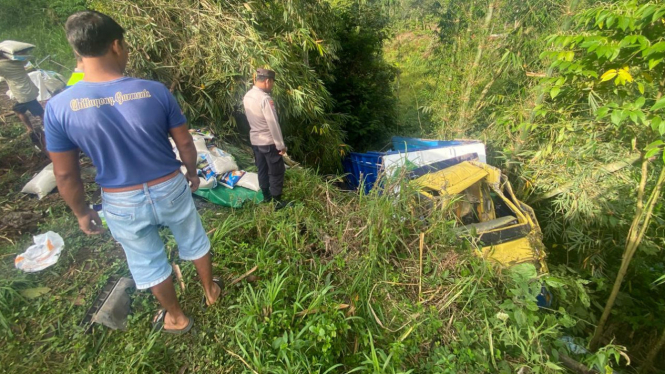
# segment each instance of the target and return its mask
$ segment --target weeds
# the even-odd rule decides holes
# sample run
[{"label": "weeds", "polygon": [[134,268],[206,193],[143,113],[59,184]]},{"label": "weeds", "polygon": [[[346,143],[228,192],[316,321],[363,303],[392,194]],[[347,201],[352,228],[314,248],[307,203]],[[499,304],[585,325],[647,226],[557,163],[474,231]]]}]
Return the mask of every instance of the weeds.
[{"label": "weeds", "polygon": [[[436,209],[425,219],[408,185],[401,185],[400,198],[388,193],[398,187],[390,181],[366,196],[339,191],[307,169],[287,171],[287,198],[299,201],[295,208],[275,213],[268,206],[258,205],[236,210],[208,206],[200,212],[212,240],[214,272],[230,280],[257,266],[251,277],[228,288],[220,306],[201,312],[198,307],[202,291],[197,285],[193,265],[183,262],[181,266],[187,288],[178,294],[185,311],[195,319],[197,333],[179,338],[151,333],[150,320],[158,305],[148,292],[134,292],[128,331],[112,332],[100,327],[87,336],[77,327],[89,303],[111,274],[128,274],[124,258],[109,236],[90,238],[80,234],[73,219],[63,209],[54,209],[39,230],[53,229],[67,238],[65,252],[56,266],[43,273],[25,276],[31,284],[14,284],[3,299],[3,315],[15,336],[2,338],[5,348],[0,354],[9,372],[37,370],[47,361],[53,371],[80,372],[175,372],[183,369],[187,372],[313,373],[470,373],[518,370],[522,367],[545,373],[558,371],[555,352],[568,352],[558,340],[566,329],[580,325],[565,310],[589,305],[585,287],[569,274],[538,276],[530,264],[505,273],[473,255],[472,246],[454,235],[455,222],[447,209]],[[560,303],[547,312],[536,307],[536,298],[544,281]],[[21,301],[17,288],[47,286],[51,291],[32,300]],[[2,263],[3,285],[20,276],[8,260]],[[15,246],[0,247],[0,254],[18,252],[30,239],[24,236]],[[419,257],[420,233],[424,233],[422,270]],[[171,236],[166,234],[167,248],[175,249]]]}]

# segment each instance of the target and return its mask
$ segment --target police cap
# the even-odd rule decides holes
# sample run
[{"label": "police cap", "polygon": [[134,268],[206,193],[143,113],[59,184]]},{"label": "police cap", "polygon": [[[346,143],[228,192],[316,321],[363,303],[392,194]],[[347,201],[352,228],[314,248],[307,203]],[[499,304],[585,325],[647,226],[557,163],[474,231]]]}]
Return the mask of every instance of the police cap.
[{"label": "police cap", "polygon": [[264,77],[270,79],[275,80],[276,75],[274,71],[266,69],[261,68],[257,68],[259,69],[256,69],[256,76],[259,77]]}]

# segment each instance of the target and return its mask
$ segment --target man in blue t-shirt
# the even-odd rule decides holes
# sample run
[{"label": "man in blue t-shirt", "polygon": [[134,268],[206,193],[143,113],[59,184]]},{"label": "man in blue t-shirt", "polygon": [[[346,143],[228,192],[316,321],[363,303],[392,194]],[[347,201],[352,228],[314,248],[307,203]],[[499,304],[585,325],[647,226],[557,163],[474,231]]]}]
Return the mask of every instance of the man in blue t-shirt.
[{"label": "man in blue t-shirt", "polygon": [[[100,233],[102,225],[99,215],[88,206],[79,168],[79,149],[89,156],[97,169],[96,181],[102,188],[103,213],[111,233],[124,249],[129,267],[138,289],[150,289],[163,307],[153,320],[167,332],[181,334],[191,330],[194,321],[184,314],[177,300],[169,263],[158,230],[160,226],[169,226],[177,242],[180,258],[193,261],[204,288],[204,304],[212,305],[221,294],[221,281],[213,278],[210,245],[191,195],[199,186],[196,166],[197,154],[184,117],[175,99],[163,84],[123,76],[128,57],[128,47],[123,38],[124,29],[108,16],[94,11],[83,11],[69,17],[65,26],[68,40],[83,62],[85,79],[48,101],[44,122],[48,149],[52,159],[59,192],[77,217],[81,230],[90,235]],[[181,164],[176,158],[169,140],[169,135],[173,138],[187,172],[184,176],[180,171]]]}]

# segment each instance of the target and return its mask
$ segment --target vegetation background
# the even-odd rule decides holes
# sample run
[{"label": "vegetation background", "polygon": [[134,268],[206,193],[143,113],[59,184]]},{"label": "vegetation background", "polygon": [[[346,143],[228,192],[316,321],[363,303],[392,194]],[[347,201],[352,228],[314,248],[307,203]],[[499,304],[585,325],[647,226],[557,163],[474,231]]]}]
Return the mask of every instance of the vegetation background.
[{"label": "vegetation background", "polygon": [[[6,218],[1,223],[0,327],[5,372],[117,372],[401,373],[558,372],[569,357],[598,372],[657,370],[665,366],[665,292],[659,282],[665,272],[663,257],[665,217],[662,201],[665,68],[665,6],[659,1],[521,0],[313,0],[237,1],[198,0],[36,1],[0,0],[0,39],[16,39],[36,44],[35,61],[51,56],[39,66],[66,74],[75,61],[64,37],[63,22],[74,11],[90,7],[112,14],[126,29],[131,49],[130,74],[162,81],[173,90],[194,126],[210,126],[249,167],[245,150],[247,128],[239,102],[251,83],[254,67],[273,68],[280,78],[274,95],[292,156],[312,169],[288,171],[289,195],[302,203],[290,213],[272,214],[266,209],[226,210],[204,205],[201,210],[215,247],[215,269],[230,279],[258,266],[254,280],[231,287],[221,307],[204,313],[196,308],[201,293],[191,287],[181,292],[181,299],[200,327],[196,335],[176,339],[148,332],[156,303],[149,294],[135,292],[129,330],[125,333],[98,329],[87,335],[77,326],[94,296],[110,276],[129,274],[120,251],[110,237],[84,238],[56,194],[38,202],[20,196],[19,189],[42,164],[13,119],[3,116],[2,137],[11,140],[0,149],[4,217],[35,215],[38,226],[18,229]],[[535,208],[549,248],[550,275],[538,275],[528,266],[502,272],[471,256],[472,245],[454,237],[455,222],[445,211],[426,225],[412,212],[412,192],[404,185],[399,200],[373,193],[364,197],[339,191],[320,174],[340,172],[340,158],[350,151],[385,150],[392,135],[440,138],[479,138],[487,144],[491,163],[507,172],[519,196]],[[68,249],[56,267],[35,275],[18,274],[10,260],[30,243],[30,234],[51,229],[67,237]],[[538,309],[534,301],[543,281],[554,294],[552,310]],[[424,267],[419,274],[418,245],[424,232]],[[188,284],[194,284],[192,267],[181,263]],[[99,199],[92,184],[87,187],[91,200]],[[174,241],[164,233],[174,259]]]}]

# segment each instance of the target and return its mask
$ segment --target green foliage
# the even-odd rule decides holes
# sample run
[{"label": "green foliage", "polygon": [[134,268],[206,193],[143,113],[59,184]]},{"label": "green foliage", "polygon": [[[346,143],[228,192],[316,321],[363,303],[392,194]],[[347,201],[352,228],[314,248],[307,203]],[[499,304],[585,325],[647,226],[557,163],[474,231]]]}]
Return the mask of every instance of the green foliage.
[{"label": "green foliage", "polygon": [[384,60],[382,46],[387,37],[386,30],[389,20],[381,11],[376,1],[359,2],[354,0],[336,0],[331,3],[337,19],[334,29],[336,38],[340,44],[334,68],[326,85],[335,100],[333,111],[344,115],[343,126],[348,144],[357,151],[380,149],[390,142],[390,136],[397,132],[396,123],[396,101],[391,86],[396,74],[396,69]]},{"label": "green foliage", "polygon": [[[655,2],[625,1],[591,8],[575,16],[576,32],[551,35],[552,49],[542,53],[543,58],[550,60],[556,75],[542,81],[553,100],[536,110],[540,119],[536,125],[540,132],[532,137],[539,143],[553,141],[557,146],[578,151],[566,157],[550,145],[536,152],[528,168],[555,185],[575,174],[573,186],[574,195],[564,194],[557,197],[552,208],[548,208],[544,232],[551,237],[556,237],[566,248],[579,252],[594,269],[603,269],[607,248],[621,248],[625,238],[634,210],[633,189],[638,183],[639,175],[622,173],[616,178],[596,180],[600,187],[597,191],[604,191],[602,196],[583,186],[603,163],[621,160],[636,149],[645,150],[647,159],[658,154],[662,146],[661,135],[662,111],[658,103],[662,94],[663,68],[657,62],[664,55],[657,50],[665,28],[662,22],[663,5]],[[566,164],[552,168],[548,163],[562,164],[556,158],[568,160]],[[580,173],[577,162],[589,165]],[[562,219],[566,222],[560,226],[551,223]],[[651,241],[647,241],[646,247],[654,248]]]},{"label": "green foliage", "polygon": [[665,76],[663,66],[659,66],[665,57],[665,25],[661,20],[665,12],[665,6],[659,2],[624,1],[614,4],[590,9],[578,15],[575,20],[584,33],[556,35],[548,39],[556,49],[542,53],[541,57],[553,60],[552,65],[560,74],[544,81],[549,88],[552,98],[563,92],[557,104],[588,103],[588,116],[594,116],[596,126],[603,126],[605,131],[614,135],[629,148],[635,140],[641,148],[648,148],[647,158],[657,154],[662,143],[653,141],[665,134],[665,121],[660,117],[664,115],[665,99],[661,98]]},{"label": "green foliage", "polygon": [[[550,62],[554,75],[542,81],[550,100],[535,110],[539,119],[532,125],[530,138],[541,144],[553,144],[577,151],[568,155],[549,145],[543,150],[536,152],[525,170],[555,184],[565,181],[568,190],[556,197],[551,206],[543,208],[548,218],[543,231],[568,250],[576,252],[573,256],[578,263],[596,275],[613,273],[622,257],[629,262],[633,255],[621,255],[630,232],[640,228],[643,202],[642,192],[635,198],[635,187],[644,183],[640,190],[650,192],[657,183],[645,164],[641,183],[639,174],[629,168],[613,175],[617,161],[639,151],[646,160],[660,154],[663,143],[661,100],[665,78],[660,61],[664,55],[659,46],[663,39],[665,7],[661,2],[637,1],[621,1],[613,3],[599,4],[576,14],[574,31],[555,34],[547,39],[553,46],[540,56]],[[618,294],[617,307],[627,310],[618,317],[633,328],[652,326],[663,328],[653,318],[662,307]],[[656,276],[649,266],[639,260],[627,276],[631,283],[645,278],[632,295],[651,293],[648,286]],[[655,255],[659,250],[657,229],[648,230],[648,218],[644,226],[647,235],[640,245],[643,253],[657,259]],[[592,349],[600,337],[610,309],[606,309],[592,344]],[[600,296],[610,291],[600,282],[598,288]],[[612,169],[607,179],[598,171]],[[633,314],[633,307],[639,304],[642,312]],[[640,243],[641,237],[633,236],[630,243]],[[619,285],[625,274],[624,268],[619,273]],[[662,162],[658,161],[655,168],[657,173],[662,167]],[[655,211],[656,217],[663,214]]]},{"label": "green foliage", "polygon": [[57,1],[39,0],[30,1],[12,0],[0,0],[0,6],[2,10],[0,14],[0,41],[9,39],[27,42],[36,46],[32,53],[35,57],[33,63],[38,62],[45,58],[51,56],[40,67],[44,69],[56,71],[68,77],[75,65],[74,56],[67,42],[63,27],[64,21],[68,15],[76,11],[84,9],[85,5],[85,0],[61,0]]},{"label": "green foliage", "polygon": [[[77,326],[94,297],[110,274],[127,274],[127,268],[118,245],[107,235],[86,238],[78,229],[76,221],[58,201],[41,230],[53,230],[65,236],[67,248],[57,265],[38,275],[27,275],[32,282],[12,289],[48,287],[50,291],[26,302],[13,298],[2,311],[14,330],[14,338],[0,337],[2,362],[10,362],[7,372],[39,370],[46,361],[55,372],[176,372],[186,365],[197,372],[334,373],[444,373],[513,372],[527,365],[535,372],[554,373],[558,364],[550,349],[564,350],[556,340],[571,323],[565,309],[586,294],[568,275],[536,277],[533,265],[525,265],[501,275],[492,265],[474,256],[471,245],[455,236],[450,211],[436,211],[427,225],[413,213],[415,193],[404,184],[401,198],[373,192],[368,195],[350,194],[337,190],[310,171],[288,170],[286,196],[299,202],[295,208],[276,213],[268,207],[250,206],[237,210],[221,209],[200,202],[200,211],[211,240],[215,273],[230,279],[256,266],[254,281],[228,287],[220,305],[203,311],[198,307],[202,291],[196,286],[195,269],[188,261],[180,264],[187,288],[178,295],[187,314],[195,319],[197,332],[179,338],[151,332],[150,321],[158,302],[147,292],[132,293],[132,314],[127,332],[119,333],[96,327],[91,334],[84,334]],[[534,307],[543,278],[563,303],[554,314]],[[413,250],[421,231],[426,233],[422,278],[417,268],[418,259]],[[13,245],[0,246],[0,254],[15,253],[30,240],[26,235]],[[3,262],[0,279],[18,277],[10,262]],[[174,240],[168,232],[163,232],[172,261],[176,261]],[[422,299],[416,286],[422,280]],[[48,345],[30,343],[47,341]],[[565,291],[569,297],[558,296]]]},{"label": "green foliage", "polygon": [[114,16],[128,31],[127,39],[132,49],[130,57],[131,73],[160,81],[171,87],[191,122],[212,126],[221,136],[236,132],[243,95],[251,88],[253,71],[259,67],[271,68],[277,72],[278,81],[274,94],[279,116],[291,154],[297,159],[329,169],[338,163],[339,148],[343,143],[339,122],[330,113],[332,99],[321,78],[331,70],[338,44],[327,26],[335,21],[325,1],[287,1],[242,3],[244,2],[149,0],[141,2],[125,1],[94,1],[95,7]]}]

